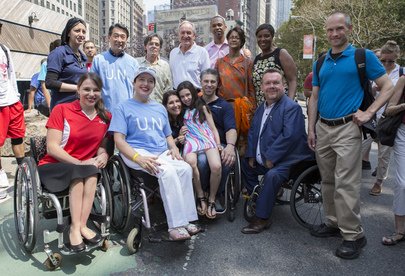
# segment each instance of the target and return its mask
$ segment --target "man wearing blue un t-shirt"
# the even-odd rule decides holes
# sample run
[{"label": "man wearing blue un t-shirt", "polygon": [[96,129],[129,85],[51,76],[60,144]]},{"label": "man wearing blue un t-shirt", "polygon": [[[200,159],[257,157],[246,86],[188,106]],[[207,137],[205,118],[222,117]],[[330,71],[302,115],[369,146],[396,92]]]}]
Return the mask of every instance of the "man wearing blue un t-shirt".
[{"label": "man wearing blue un t-shirt", "polygon": [[138,69],[138,61],[128,54],[124,52],[129,35],[128,28],[118,23],[110,26],[108,35],[110,47],[109,50],[95,56],[93,62],[92,66],[90,71],[98,74],[101,78],[103,82],[102,97],[106,108],[110,111],[120,103],[128,99],[132,98],[133,92],[133,82],[135,74]]},{"label": "man wearing blue un t-shirt", "polygon": [[[374,81],[381,90],[381,94],[366,111],[359,110],[364,94],[358,73],[355,57],[355,48],[347,41],[352,29],[350,16],[340,12],[335,12],[326,19],[326,32],[331,48],[326,55],[318,75],[316,61],[313,66],[313,88],[308,108],[308,145],[315,153],[322,180],[322,195],[325,218],[325,223],[318,226],[311,230],[311,235],[319,237],[343,236],[343,241],[336,251],[336,256],[346,259],[353,259],[358,257],[362,248],[366,243],[360,216],[361,158],[361,148],[362,134],[359,127],[370,120],[381,106],[385,104],[392,94],[392,85],[382,65],[374,54],[370,50],[365,50],[366,78]],[[318,112],[320,117],[317,122]]]}]

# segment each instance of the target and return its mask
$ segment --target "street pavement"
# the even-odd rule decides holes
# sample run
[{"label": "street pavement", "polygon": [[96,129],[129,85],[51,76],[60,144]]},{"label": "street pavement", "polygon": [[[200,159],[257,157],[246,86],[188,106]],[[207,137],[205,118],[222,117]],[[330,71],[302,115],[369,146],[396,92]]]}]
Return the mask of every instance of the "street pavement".
[{"label": "street pavement", "polygon": [[[363,183],[361,191],[361,208],[362,218],[368,243],[359,258],[354,260],[345,260],[335,257],[334,252],[341,241],[339,238],[317,238],[310,236],[308,232],[295,221],[288,206],[275,206],[273,214],[273,223],[269,230],[257,235],[243,235],[239,230],[247,224],[243,217],[242,200],[238,204],[235,222],[228,222],[226,217],[219,217],[212,221],[205,219],[199,221],[205,230],[188,241],[179,243],[171,242],[149,243],[144,232],[143,244],[138,253],[130,255],[125,246],[125,236],[113,232],[111,238],[111,246],[107,252],[97,250],[72,256],[63,256],[61,267],[50,274],[55,275],[75,274],[79,275],[284,275],[405,275],[405,242],[392,247],[382,246],[381,241],[382,236],[393,233],[393,217],[391,209],[393,194],[393,168],[391,166],[388,179],[384,183],[382,195],[377,197],[370,196],[368,192],[374,180],[371,176],[372,170],[363,171]],[[52,228],[57,222],[43,220],[39,222],[40,228],[36,249],[32,255],[25,253],[18,244],[15,232],[13,212],[13,201],[11,197],[0,202],[0,275],[42,275],[47,271],[43,265],[47,255],[43,252],[42,230],[47,226]],[[13,179],[15,167],[11,158],[2,158],[2,164],[7,170],[10,181]],[[373,144],[371,154],[372,169],[376,167],[376,145]],[[51,248],[57,252],[57,243],[51,242]]]}]

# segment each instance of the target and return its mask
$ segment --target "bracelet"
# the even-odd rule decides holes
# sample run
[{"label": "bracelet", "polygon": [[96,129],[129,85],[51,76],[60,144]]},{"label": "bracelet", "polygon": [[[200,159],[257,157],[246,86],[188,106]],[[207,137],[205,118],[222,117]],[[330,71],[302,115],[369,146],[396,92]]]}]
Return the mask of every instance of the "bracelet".
[{"label": "bracelet", "polygon": [[139,155],[139,153],[137,152],[133,155],[132,160],[134,163],[136,159]]},{"label": "bracelet", "polygon": [[227,145],[233,145],[231,146],[235,147],[235,144],[231,143],[227,143]]}]

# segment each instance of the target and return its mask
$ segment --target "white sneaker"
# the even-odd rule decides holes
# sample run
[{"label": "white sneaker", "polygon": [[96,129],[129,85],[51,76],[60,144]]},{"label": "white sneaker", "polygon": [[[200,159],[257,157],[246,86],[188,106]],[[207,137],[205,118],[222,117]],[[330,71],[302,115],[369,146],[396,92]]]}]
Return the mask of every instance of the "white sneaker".
[{"label": "white sneaker", "polygon": [[5,173],[4,169],[0,169],[0,188],[6,188],[10,186],[6,172]]}]

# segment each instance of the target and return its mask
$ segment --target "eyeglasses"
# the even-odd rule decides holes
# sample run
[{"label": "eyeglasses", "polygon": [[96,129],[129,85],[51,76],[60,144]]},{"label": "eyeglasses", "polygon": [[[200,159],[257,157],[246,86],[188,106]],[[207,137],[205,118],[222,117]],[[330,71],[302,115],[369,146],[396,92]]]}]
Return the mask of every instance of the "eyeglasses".
[{"label": "eyeglasses", "polygon": [[380,60],[381,63],[388,63],[391,64],[396,62],[393,60]]}]

